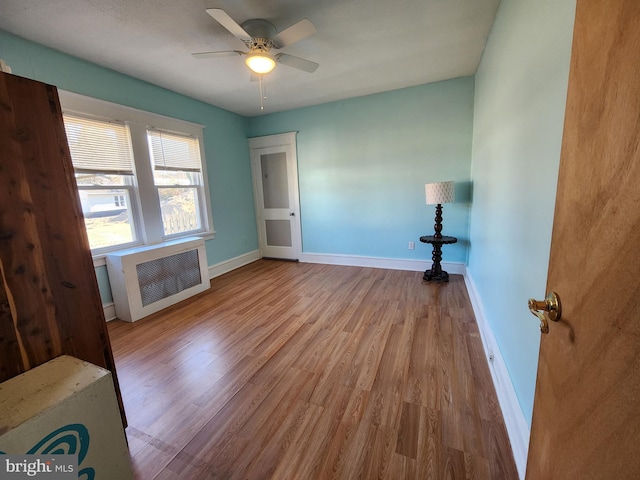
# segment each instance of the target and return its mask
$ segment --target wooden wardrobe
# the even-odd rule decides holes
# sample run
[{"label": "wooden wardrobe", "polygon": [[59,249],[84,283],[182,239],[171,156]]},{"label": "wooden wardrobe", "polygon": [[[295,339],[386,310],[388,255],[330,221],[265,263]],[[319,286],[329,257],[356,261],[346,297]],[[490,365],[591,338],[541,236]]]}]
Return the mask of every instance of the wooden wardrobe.
[{"label": "wooden wardrobe", "polygon": [[68,146],[56,87],[10,74],[0,72],[0,382],[13,377],[63,354],[67,354],[105,368],[112,372],[124,425],[126,423],[101,301]]}]

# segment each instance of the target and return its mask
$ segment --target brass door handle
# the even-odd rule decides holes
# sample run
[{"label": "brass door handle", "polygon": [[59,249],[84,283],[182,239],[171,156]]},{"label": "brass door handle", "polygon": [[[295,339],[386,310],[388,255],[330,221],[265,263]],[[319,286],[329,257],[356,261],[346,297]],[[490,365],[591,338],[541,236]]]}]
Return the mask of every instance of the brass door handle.
[{"label": "brass door handle", "polygon": [[561,304],[559,296],[554,292],[549,292],[544,301],[539,301],[532,298],[528,300],[529,309],[531,313],[540,319],[540,329],[541,333],[546,334],[549,332],[547,317],[544,312],[547,312],[549,319],[555,322],[560,320],[562,312]]}]

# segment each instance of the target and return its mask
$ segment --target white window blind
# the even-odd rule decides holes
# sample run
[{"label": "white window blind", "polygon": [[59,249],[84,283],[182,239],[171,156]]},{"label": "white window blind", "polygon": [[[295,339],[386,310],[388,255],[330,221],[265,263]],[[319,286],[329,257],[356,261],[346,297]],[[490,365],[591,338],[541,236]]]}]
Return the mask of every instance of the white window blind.
[{"label": "white window blind", "polygon": [[133,174],[133,159],[130,144],[129,133],[126,124],[113,121],[98,120],[75,115],[65,114],[64,120],[68,143],[75,171],[84,173],[99,172],[108,172],[120,174]]},{"label": "white window blind", "polygon": [[183,135],[157,130],[147,130],[148,137],[155,170],[197,172],[201,172],[201,163],[199,143],[197,139],[187,135]]}]

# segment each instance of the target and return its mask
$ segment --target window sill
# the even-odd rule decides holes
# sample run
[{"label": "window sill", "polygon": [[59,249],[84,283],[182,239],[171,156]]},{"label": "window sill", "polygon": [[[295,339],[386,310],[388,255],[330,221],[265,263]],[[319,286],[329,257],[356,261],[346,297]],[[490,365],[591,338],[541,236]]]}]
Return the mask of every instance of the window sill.
[{"label": "window sill", "polygon": [[[194,237],[203,239],[206,241],[211,240],[215,237],[216,231],[210,232],[205,232],[198,234],[191,235],[184,237],[175,238],[165,241],[155,245],[161,246],[166,243],[173,243],[182,239],[193,239]],[[93,256],[93,260],[94,268],[106,266],[106,256],[121,251],[121,250],[115,250],[107,253],[103,253]],[[127,250],[133,247],[128,247],[122,250]],[[139,245],[139,247],[143,247],[146,245]]]},{"label": "window sill", "polygon": [[106,266],[106,254],[101,254],[93,257],[93,263],[95,268],[102,266]]},{"label": "window sill", "polygon": [[205,240],[205,241],[214,239],[215,237],[216,232],[214,231],[210,232],[205,232],[199,235],[197,235]]}]

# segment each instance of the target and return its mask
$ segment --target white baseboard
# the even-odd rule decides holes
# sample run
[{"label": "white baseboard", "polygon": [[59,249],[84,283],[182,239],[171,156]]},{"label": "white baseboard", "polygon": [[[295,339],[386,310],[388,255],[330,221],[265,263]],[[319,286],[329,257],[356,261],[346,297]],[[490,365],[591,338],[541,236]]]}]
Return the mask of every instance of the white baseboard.
[{"label": "white baseboard", "polygon": [[114,302],[106,304],[103,304],[103,308],[105,320],[108,322],[113,320],[117,318],[116,315]]},{"label": "white baseboard", "polygon": [[209,278],[211,279],[224,274],[260,259],[261,255],[259,250],[255,250],[245,254],[235,257],[213,265],[209,265]]},{"label": "white baseboard", "polygon": [[[464,278],[478,325],[484,348],[488,361],[492,378],[502,412],[520,479],[524,479],[525,475],[529,442],[530,431],[520,405],[511,379],[492,330],[485,316],[483,306],[472,278],[466,273]],[[493,361],[489,360],[493,353]]]},{"label": "white baseboard", "polygon": [[[399,259],[336,254],[302,253],[299,257],[299,261],[305,263],[313,263],[337,265],[365,267],[412,271],[423,271],[431,267],[432,261],[422,260]],[[442,262],[442,268],[450,274],[460,274],[464,275],[466,268],[463,263],[453,262]]]}]

